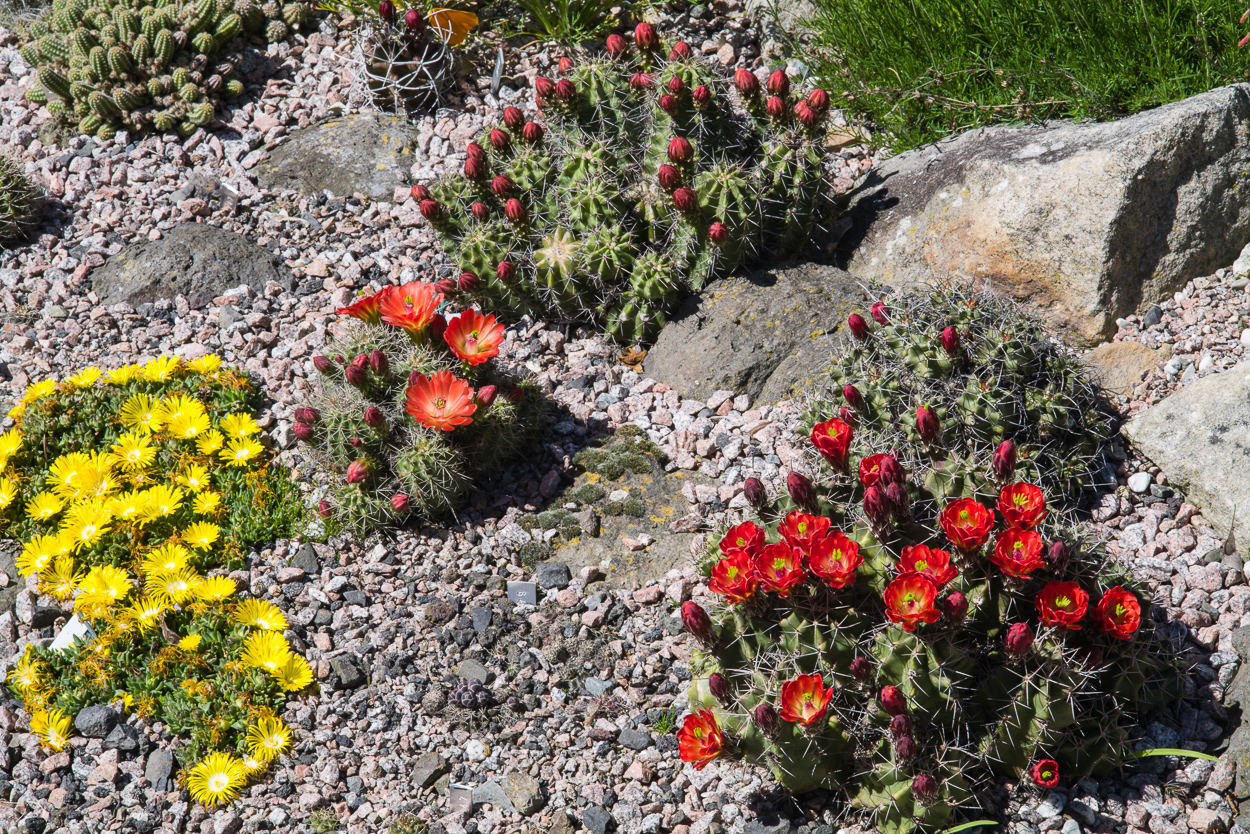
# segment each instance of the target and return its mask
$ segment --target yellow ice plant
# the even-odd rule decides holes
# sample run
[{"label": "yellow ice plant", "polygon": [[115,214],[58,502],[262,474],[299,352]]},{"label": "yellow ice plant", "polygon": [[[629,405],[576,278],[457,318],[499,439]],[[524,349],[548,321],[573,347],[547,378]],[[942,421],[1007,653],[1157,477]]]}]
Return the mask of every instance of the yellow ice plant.
[{"label": "yellow ice plant", "polygon": [[200,550],[208,550],[219,537],[219,528],[214,524],[206,522],[195,522],[187,527],[183,532],[183,539],[191,546]]},{"label": "yellow ice plant", "polygon": [[162,411],[158,401],[146,394],[136,394],[129,397],[122,406],[119,416],[122,422],[126,427],[147,432],[156,432],[162,427],[163,423]]},{"label": "yellow ice plant", "polygon": [[90,611],[111,608],[114,603],[124,600],[131,590],[132,583],[126,572],[110,565],[93,567],[79,583],[79,593],[75,600],[75,608]]},{"label": "yellow ice plant", "polygon": [[265,717],[249,728],[247,738],[250,753],[263,762],[269,762],[289,749],[291,740],[291,731],[281,719],[274,717]]},{"label": "yellow ice plant", "polygon": [[18,492],[18,486],[16,482],[10,478],[6,477],[0,477],[0,510],[7,508],[16,499]]},{"label": "yellow ice plant", "polygon": [[76,499],[94,487],[97,475],[91,456],[80,452],[73,452],[59,456],[50,466],[46,482],[58,496],[69,500]]},{"label": "yellow ice plant", "polygon": [[143,366],[143,377],[149,381],[156,382],[162,382],[167,381],[174,376],[180,365],[180,358],[173,356],[161,356],[151,360]]},{"label": "yellow ice plant", "polygon": [[60,550],[61,546],[61,539],[55,535],[36,535],[23,544],[22,550],[16,559],[15,563],[18,570],[23,576],[29,576],[41,573],[46,570]]},{"label": "yellow ice plant", "polygon": [[119,436],[117,440],[112,447],[112,451],[120,460],[124,468],[131,471],[144,468],[150,465],[155,458],[158,449],[151,443],[151,435],[136,429]]},{"label": "yellow ice plant", "polygon": [[20,448],[23,437],[23,433],[16,429],[12,429],[6,432],[0,433],[0,468],[3,468],[8,459],[13,457]]},{"label": "yellow ice plant", "polygon": [[46,746],[54,751],[59,751],[67,745],[70,738],[71,718],[63,711],[59,709],[42,710],[32,716],[31,723],[31,730],[38,735]]},{"label": "yellow ice plant", "polygon": [[188,549],[179,544],[173,543],[166,543],[157,548],[149,551],[142,565],[142,570],[147,577],[179,571],[187,567],[190,556]]},{"label": "yellow ice plant", "polygon": [[32,646],[28,645],[26,650],[11,670],[6,678],[6,683],[20,695],[25,696],[42,688],[46,682],[48,669],[45,663],[34,656]]},{"label": "yellow ice plant", "polygon": [[187,440],[193,440],[209,431],[210,424],[208,417],[204,412],[198,413],[184,413],[174,418],[169,419],[166,427],[170,434],[180,439]]},{"label": "yellow ice plant", "polygon": [[224,437],[221,432],[213,429],[196,438],[196,443],[197,451],[202,455],[210,455],[217,452],[222,449],[224,442]]},{"label": "yellow ice plant", "polygon": [[47,397],[56,392],[57,386],[55,380],[47,379],[28,386],[21,399],[15,407],[11,409],[8,416],[14,419],[21,417],[29,406],[42,399]]},{"label": "yellow ice plant", "polygon": [[80,504],[70,509],[63,522],[61,530],[74,541],[76,549],[88,548],[96,544],[110,528],[111,515],[105,502],[98,499],[87,503]]},{"label": "yellow ice plant", "polygon": [[177,483],[193,492],[198,492],[207,489],[212,485],[209,473],[204,467],[197,464],[190,464],[184,472],[175,478]]},{"label": "yellow ice plant", "polygon": [[65,503],[53,493],[45,491],[36,494],[27,502],[26,509],[27,517],[38,521],[49,521],[64,509]]},{"label": "yellow ice plant", "polygon": [[247,776],[246,769],[240,760],[226,753],[216,752],[191,768],[187,776],[187,786],[193,800],[210,807],[232,801],[246,782]]},{"label": "yellow ice plant", "polygon": [[260,427],[249,414],[230,414],[221,418],[219,428],[227,435],[233,438],[247,437],[260,431]]},{"label": "yellow ice plant", "polygon": [[201,578],[192,568],[184,568],[180,570],[151,575],[146,579],[146,587],[149,593],[166,598],[171,602],[180,605],[195,595],[195,588]]},{"label": "yellow ice plant", "polygon": [[287,642],[280,633],[268,631],[256,631],[248,635],[244,644],[242,659],[245,665],[275,672],[292,656]]},{"label": "yellow ice plant", "polygon": [[219,454],[224,463],[235,467],[245,466],[260,455],[263,450],[260,444],[251,438],[233,438]]},{"label": "yellow ice plant", "polygon": [[146,518],[149,501],[149,497],[146,491],[130,491],[111,499],[107,506],[114,519],[121,522],[139,521]]},{"label": "yellow ice plant", "polygon": [[187,635],[181,639],[177,645],[179,649],[185,652],[194,652],[198,651],[202,638],[200,634],[195,633]]},{"label": "yellow ice plant", "polygon": [[140,366],[133,364],[124,366],[108,371],[105,376],[106,382],[116,385],[126,385],[142,375],[142,370]]},{"label": "yellow ice plant", "polygon": [[233,617],[236,623],[269,631],[281,632],[287,628],[287,620],[278,607],[267,600],[249,599],[238,604]]},{"label": "yellow ice plant", "polygon": [[48,594],[61,601],[69,599],[77,588],[82,577],[80,573],[76,573],[74,559],[68,555],[55,557],[50,568],[40,574],[40,591]]},{"label": "yellow ice plant", "polygon": [[234,581],[224,576],[213,576],[205,579],[197,588],[197,595],[200,600],[207,602],[219,602],[232,596],[236,592],[237,587]]},{"label": "yellow ice plant", "polygon": [[92,385],[101,377],[103,373],[101,369],[94,366],[86,368],[71,376],[67,379],[67,385],[75,387],[87,387]]},{"label": "yellow ice plant", "polygon": [[161,597],[154,595],[147,595],[135,601],[128,613],[133,618],[138,631],[147,632],[157,625],[163,615],[168,609],[168,605]]},{"label": "yellow ice plant", "polygon": [[311,667],[303,657],[292,653],[279,668],[273,671],[274,678],[284,691],[291,692],[302,690],[312,682],[313,676]]},{"label": "yellow ice plant", "polygon": [[254,775],[262,771],[266,768],[266,763],[250,753],[245,753],[240,760],[249,776]]},{"label": "yellow ice plant", "polygon": [[191,361],[187,365],[188,370],[200,374],[207,374],[215,372],[221,367],[222,361],[220,357],[214,354],[209,354]]},{"label": "yellow ice plant", "polygon": [[159,485],[146,491],[147,495],[147,505],[144,515],[149,520],[172,514],[180,507],[183,497],[183,492],[179,489],[163,485]]},{"label": "yellow ice plant", "polygon": [[221,497],[218,493],[210,491],[206,491],[196,495],[193,504],[194,513],[201,515],[206,515],[213,514],[221,504]]}]

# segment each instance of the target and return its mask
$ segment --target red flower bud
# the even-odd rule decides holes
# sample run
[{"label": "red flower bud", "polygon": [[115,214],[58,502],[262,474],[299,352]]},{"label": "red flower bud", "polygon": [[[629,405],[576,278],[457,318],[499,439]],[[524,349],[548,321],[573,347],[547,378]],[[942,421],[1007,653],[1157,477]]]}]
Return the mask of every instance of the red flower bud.
[{"label": "red flower bud", "polygon": [[389,500],[394,511],[398,513],[402,513],[407,512],[410,506],[410,501],[409,496],[403,493],[397,493]]},{"label": "red flower bud", "polygon": [[789,79],[784,70],[775,70],[769,77],[767,81],[767,90],[771,95],[784,98],[788,95],[790,87]]},{"label": "red flower bud", "polygon": [[941,332],[941,343],[943,348],[948,355],[953,356],[958,354],[960,347],[960,338],[957,329],[952,326],[948,326]]},{"label": "red flower bud", "polygon": [[963,594],[959,592],[952,592],[944,598],[942,605],[943,609],[948,618],[956,622],[962,621],[968,612],[969,603]]},{"label": "red flower bud", "polygon": [[935,413],[928,406],[922,405],[916,411],[916,425],[918,433],[923,441],[930,444],[940,442],[942,435],[942,427]]},{"label": "red flower bud", "polygon": [[780,119],[785,115],[786,111],[785,103],[780,97],[772,96],[766,101],[765,110],[769,117],[775,119]]},{"label": "red flower bud", "polygon": [[678,106],[678,101],[673,95],[665,94],[660,97],[659,102],[658,102],[661,109],[667,113],[671,113],[675,112]]},{"label": "red flower bud", "polygon": [[425,25],[425,19],[419,11],[415,9],[409,9],[406,13],[404,19],[406,27],[413,33],[421,31]]},{"label": "red flower bud", "polygon": [[470,211],[474,218],[480,222],[484,222],[488,220],[490,216],[490,210],[488,206],[481,202],[475,202],[470,206]]},{"label": "red flower bud", "polygon": [[505,126],[510,130],[517,130],[521,128],[525,122],[524,116],[521,110],[514,106],[510,106],[504,109],[503,118]]},{"label": "red flower bud", "polygon": [[432,339],[437,340],[441,339],[448,326],[445,316],[436,313],[432,317],[428,326],[430,335]]},{"label": "red flower bud", "polygon": [[495,150],[502,150],[507,148],[510,143],[510,136],[504,129],[498,128],[493,128],[489,134],[489,140]]},{"label": "red flower bud", "polygon": [[1049,546],[1045,552],[1044,558],[1050,568],[1056,570],[1061,569],[1067,562],[1070,556],[1070,552],[1066,543],[1061,540],[1056,540]]},{"label": "red flower bud", "polygon": [[457,286],[455,279],[449,278],[450,277],[438,280],[434,285],[437,291],[445,295],[449,294],[455,290]]},{"label": "red flower bud", "polygon": [[842,406],[839,410],[839,418],[844,422],[853,427],[856,425],[857,419],[857,415],[854,410],[847,406]]},{"label": "red flower bud", "polygon": [[534,88],[538,97],[543,98],[549,97],[554,93],[555,87],[554,83],[551,79],[541,76],[537,76],[534,81]]},{"label": "red flower bud", "polygon": [[412,199],[419,202],[431,199],[431,194],[429,190],[426,186],[419,184],[412,185],[411,194]]},{"label": "red flower bud", "polygon": [[610,56],[614,58],[618,57],[624,53],[628,47],[627,43],[621,35],[614,33],[606,37],[605,47]]},{"label": "red flower bud", "polygon": [[683,623],[687,631],[697,639],[704,643],[710,642],[713,636],[711,620],[704,608],[694,601],[687,601],[682,604],[681,615]]},{"label": "red flower bud", "polygon": [[750,97],[756,95],[759,90],[759,82],[756,76],[751,72],[745,68],[738,68],[733,77],[733,83],[744,96]]},{"label": "red flower bud", "polygon": [[365,409],[363,417],[365,422],[370,428],[377,429],[381,429],[385,424],[385,420],[381,410],[374,406],[370,406]]},{"label": "red flower bud", "polygon": [[903,484],[897,481],[888,483],[884,487],[884,493],[887,501],[897,518],[901,521],[905,521],[911,519],[911,503],[910,498]]},{"label": "red flower bud", "polygon": [[1008,653],[1014,656],[1020,656],[1028,652],[1034,640],[1034,634],[1030,626],[1022,621],[1011,625],[1008,630],[1005,640],[1005,647]]},{"label": "red flower bud", "polygon": [[458,284],[459,289],[466,292],[471,292],[477,289],[480,283],[478,275],[474,272],[466,270],[459,275]]},{"label": "red flower bud", "polygon": [[497,278],[502,282],[506,283],[511,281],[515,276],[515,267],[510,261],[501,261],[497,266]]},{"label": "red flower bud", "polygon": [[853,313],[848,318],[848,326],[852,334],[857,340],[863,341],[870,337],[870,330],[867,322],[859,313]]},{"label": "red flower bud", "polygon": [[302,407],[295,409],[294,414],[295,420],[311,425],[319,421],[319,413],[316,409],[309,407]]},{"label": "red flower bud", "polygon": [[820,121],[820,112],[812,108],[804,101],[796,104],[793,111],[795,116],[804,127],[811,128],[816,126]]},{"label": "red flower bud", "polygon": [[756,706],[752,712],[752,718],[765,736],[771,738],[776,738],[780,732],[780,722],[778,714],[775,708],[766,702],[762,702]]},{"label": "red flower bud", "polygon": [[751,506],[758,508],[766,501],[767,497],[762,481],[754,477],[750,477],[744,483],[743,492],[746,499]]},{"label": "red flower bud", "polygon": [[363,446],[363,441],[360,437],[356,436],[349,439],[348,444],[353,448],[359,448]]},{"label": "red flower bud", "polygon": [[684,41],[677,41],[674,45],[670,53],[668,61],[687,60],[693,58],[693,51],[689,44]]},{"label": "red flower bud", "polygon": [[545,132],[542,125],[531,121],[524,124],[521,130],[521,135],[523,140],[528,143],[535,144],[542,141]]},{"label": "red flower bud", "polygon": [[476,158],[485,161],[486,159],[486,152],[477,142],[471,142],[466,145],[466,156],[469,158]]},{"label": "red flower bud", "polygon": [[629,83],[631,87],[636,90],[642,90],[649,89],[653,84],[651,76],[643,72],[636,72],[631,78]]},{"label": "red flower bud", "polygon": [[905,479],[905,475],[901,466],[893,455],[884,455],[878,463],[878,476],[877,483],[882,484],[890,484],[895,483],[902,485]]},{"label": "red flower bud", "polygon": [[1088,646],[1082,648],[1078,653],[1078,659],[1081,664],[1087,668],[1095,668],[1101,665],[1104,656],[1103,651],[1100,647],[1094,646]]},{"label": "red flower bud", "polygon": [[368,354],[360,353],[355,356],[350,364],[363,368],[368,364],[369,359]]},{"label": "red flower bud", "polygon": [[673,165],[667,164],[662,164],[657,170],[657,179],[660,185],[665,189],[670,192],[677,188],[681,185],[682,179],[680,173]]},{"label": "red flower bud", "polygon": [[911,735],[913,730],[913,725],[911,719],[905,714],[897,714],[892,717],[890,725],[891,736],[895,739]]},{"label": "red flower bud", "polygon": [[526,222],[527,216],[527,212],[524,206],[518,198],[509,198],[505,205],[505,215],[508,220],[516,224],[520,224]]},{"label": "red flower bud", "polygon": [[884,325],[889,324],[889,308],[884,301],[878,301],[872,306],[871,311],[873,317],[879,324]]},{"label": "red flower bud", "polygon": [[696,107],[703,108],[709,105],[712,100],[712,94],[709,88],[705,85],[698,85],[692,92],[692,99]]},{"label": "red flower bud", "polygon": [[895,755],[900,763],[906,763],[911,761],[916,755],[916,745],[914,739],[910,736],[904,736],[895,740]]},{"label": "red flower bud", "polygon": [[879,697],[879,701],[884,711],[891,715],[897,715],[906,713],[907,709],[907,704],[905,696],[897,686],[888,685],[882,688]]},{"label": "red flower bud", "polygon": [[367,374],[364,367],[353,364],[345,367],[345,377],[347,382],[352,385],[359,388],[365,385],[367,381]]},{"label": "red flower bud", "polygon": [[676,189],[673,193],[674,203],[678,210],[686,213],[693,212],[698,210],[698,198],[695,192],[691,189],[682,187]]},{"label": "red flower bud", "polygon": [[711,693],[722,706],[728,707],[733,703],[734,699],[730,682],[725,676],[719,673],[714,673],[708,678],[709,689]]},{"label": "red flower bud", "polygon": [[807,100],[808,106],[819,112],[825,111],[829,106],[830,102],[830,98],[827,92],[820,88],[816,88],[809,93]]},{"label": "red flower bud", "polygon": [[650,24],[644,22],[638,24],[634,31],[635,43],[640,49],[647,50],[652,50],[658,47],[660,42],[658,35],[655,30]]},{"label": "red flower bud", "polygon": [[693,158],[693,148],[690,142],[684,137],[679,136],[671,138],[667,148],[667,154],[670,160],[675,163],[680,164],[688,162]]},{"label": "red flower bud", "polygon": [[571,72],[574,66],[573,62],[568,56],[563,56],[558,60],[557,68],[559,73],[564,74]]},{"label": "red flower bud", "polygon": [[1004,440],[996,449],[992,459],[992,468],[996,479],[1001,483],[1005,483],[1011,480],[1017,463],[1017,448],[1012,440]]},{"label": "red flower bud", "polygon": [[571,80],[565,79],[561,79],[555,86],[555,95],[557,99],[568,102],[574,100],[578,94],[575,86]]},{"label": "red flower bud", "polygon": [[363,482],[369,474],[369,464],[362,458],[351,463],[348,467],[345,477],[347,484],[358,484]]},{"label": "red flower bud", "polygon": [[511,389],[508,393],[508,399],[513,403],[518,404],[524,401],[525,397],[525,391],[523,387],[518,386]]},{"label": "red flower bud", "polygon": [[313,436],[313,430],[311,426],[302,422],[295,422],[292,427],[292,432],[298,440],[305,442],[309,442]]},{"label": "red flower bud", "polygon": [[334,368],[333,364],[330,359],[322,355],[314,355],[312,359],[315,369],[324,375],[328,375],[332,373]]},{"label": "red flower bud", "polygon": [[368,361],[370,367],[377,375],[386,374],[389,369],[389,363],[385,354],[380,350],[374,350],[369,354]]},{"label": "red flower bud", "polygon": [[496,385],[486,385],[476,391],[475,398],[476,402],[483,408],[487,408],[491,406],[497,397],[498,389]]},{"label": "red flower bud", "polygon": [[858,656],[850,663],[850,673],[858,682],[865,683],[871,679],[873,670],[871,664],[866,657]]},{"label": "red flower bud", "polygon": [[925,773],[915,775],[912,784],[912,797],[923,805],[928,804],[935,800],[938,794],[938,785],[935,779],[932,775]]},{"label": "red flower bud", "polygon": [[391,0],[381,0],[378,6],[379,17],[388,23],[394,22],[396,16],[396,8],[394,4]]},{"label": "red flower bud", "polygon": [[878,527],[886,524],[890,521],[892,509],[891,503],[880,486],[875,484],[865,490],[863,502],[865,514],[873,525]]},{"label": "red flower bud", "polygon": [[685,89],[684,81],[678,76],[674,75],[666,85],[668,92],[675,96],[681,95]]},{"label": "red flower bud", "polygon": [[420,376],[422,376],[421,372],[417,370],[411,370],[408,379],[408,386],[416,385]]},{"label": "red flower bud", "polygon": [[791,472],[787,479],[787,489],[792,499],[796,505],[806,508],[814,506],[816,502],[816,494],[812,482],[805,476],[797,472]]},{"label": "red flower bud", "polygon": [[432,199],[426,199],[419,202],[419,210],[423,217],[432,222],[438,220],[441,215],[441,207],[439,203]]},{"label": "red flower bud", "polygon": [[855,409],[860,409],[863,405],[863,398],[855,385],[851,384],[846,384],[843,389],[843,396],[849,406]]},{"label": "red flower bud", "polygon": [[710,224],[708,232],[709,238],[715,245],[722,245],[728,242],[730,235],[728,228],[722,223],[717,221]]},{"label": "red flower bud", "polygon": [[321,500],[318,504],[317,511],[319,516],[323,519],[328,519],[332,513],[332,508],[330,504],[327,500]]},{"label": "red flower bud", "polygon": [[491,189],[499,198],[504,198],[515,189],[515,184],[507,175],[498,175],[491,182]]}]

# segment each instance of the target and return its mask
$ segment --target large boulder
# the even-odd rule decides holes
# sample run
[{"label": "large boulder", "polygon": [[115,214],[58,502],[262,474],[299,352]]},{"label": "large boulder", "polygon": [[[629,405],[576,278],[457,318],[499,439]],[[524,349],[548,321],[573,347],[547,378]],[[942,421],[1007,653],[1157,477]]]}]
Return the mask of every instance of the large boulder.
[{"label": "large boulder", "polygon": [[646,356],[644,368],[646,375],[677,390],[683,397],[705,400],[718,389],[749,394],[754,401],[774,402],[798,395],[808,388],[829,356],[835,332],[844,325],[849,313],[867,308],[865,294],[851,275],[835,267],[812,264],[800,264],[712,282],[703,292],[686,300]]},{"label": "large boulder", "polygon": [[1163,471],[1170,485],[1181,491],[1219,531],[1227,530],[1236,507],[1236,537],[1241,543],[1250,542],[1250,367],[1247,360],[1221,373],[1201,378],[1129,420],[1120,430],[1140,452]]},{"label": "large boulder", "polygon": [[124,302],[134,306],[182,295],[196,308],[204,306],[214,297],[231,288],[246,285],[262,294],[270,280],[292,289],[293,277],[281,258],[239,234],[205,224],[187,223],[175,227],[158,240],[134,244],[110,258],[92,277],[93,289],[105,305]]},{"label": "large boulder", "polygon": [[378,200],[391,200],[396,188],[405,184],[404,179],[414,160],[413,152],[418,136],[417,130],[404,119],[382,114],[357,114],[331,120],[294,132],[270,154],[268,159],[256,167],[258,182],[264,188],[293,190],[310,195],[318,195],[327,190],[335,194],[349,196],[358,192]]},{"label": "large boulder", "polygon": [[952,279],[990,285],[1035,305],[1075,341],[1089,344],[1108,339],[1116,330],[1115,320],[1161,299],[1193,279],[1230,264],[1250,238],[1250,211],[1245,210],[1245,187],[1250,171],[1250,85],[1236,84],[1109,123],[1070,123],[977,129],[894,157],[873,170],[847,201],[849,229],[838,244],[848,270],[857,277],[900,286]]}]

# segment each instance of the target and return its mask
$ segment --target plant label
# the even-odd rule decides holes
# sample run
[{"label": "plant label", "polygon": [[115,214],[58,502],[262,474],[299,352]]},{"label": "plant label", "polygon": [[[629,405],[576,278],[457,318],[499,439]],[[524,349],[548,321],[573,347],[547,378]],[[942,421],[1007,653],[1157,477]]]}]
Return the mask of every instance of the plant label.
[{"label": "plant label", "polygon": [[462,811],[468,813],[472,813],[473,803],[472,796],[473,792],[471,787],[460,785],[449,785],[449,802],[450,808],[454,811]]},{"label": "plant label", "polygon": [[509,600],[517,604],[522,604],[537,605],[537,592],[535,582],[513,581],[507,582],[507,595]]},{"label": "plant label", "polygon": [[72,646],[77,641],[89,642],[96,639],[96,634],[88,624],[80,620],[75,613],[64,626],[51,645],[51,650],[61,653]]}]

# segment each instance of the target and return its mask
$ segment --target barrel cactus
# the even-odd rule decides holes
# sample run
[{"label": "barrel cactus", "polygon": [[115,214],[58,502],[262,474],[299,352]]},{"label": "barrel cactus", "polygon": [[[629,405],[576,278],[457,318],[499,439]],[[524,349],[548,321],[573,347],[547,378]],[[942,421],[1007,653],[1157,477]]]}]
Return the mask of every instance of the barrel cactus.
[{"label": "barrel cactus", "polygon": [[413,189],[423,213],[462,272],[459,286],[471,297],[514,316],[527,314],[601,323],[611,337],[630,344],[652,341],[684,295],[755,257],[784,255],[800,248],[828,210],[823,141],[829,97],[822,89],[800,94],[783,71],[775,71],[764,83],[743,67],[728,79],[699,59],[683,41],[666,53],[651,25],[638,26],[632,47],[621,35],[609,36],[604,54],[562,60],[559,80],[537,77],[534,92],[547,124],[526,121],[519,108],[507,108],[502,121],[469,145],[463,175]]},{"label": "barrel cactus", "polygon": [[886,834],[944,827],[957,811],[974,807],[996,778],[1050,787],[1116,768],[1134,753],[1133,734],[1142,717],[1177,700],[1182,690],[1173,644],[1153,630],[1149,600],[1095,548],[1082,543],[1073,524],[1082,466],[1079,449],[1094,450],[1102,428],[1074,368],[1017,309],[988,297],[937,293],[851,317],[852,342],[833,365],[837,397],[816,396],[809,403],[812,477],[791,472],[786,494],[770,500],[758,480],[745,485],[756,519],[731,528],[719,540],[708,586],[722,601],[710,611],[689,601],[681,613],[698,646],[692,666],[691,709],[679,734],[682,758],[700,767],[720,755],[766,766],[788,790],[838,790]]},{"label": "barrel cactus", "polygon": [[25,174],[16,160],[0,151],[0,242],[10,241],[21,236],[31,229],[36,219],[41,197],[39,191]]},{"label": "barrel cactus", "polygon": [[413,7],[401,13],[390,0],[383,0],[377,4],[378,18],[366,23],[357,34],[357,62],[360,73],[376,105],[388,111],[411,116],[427,111],[441,100],[444,88],[452,81],[456,64],[453,50],[476,24],[476,16],[459,10],[441,9],[428,15]]},{"label": "barrel cactus", "polygon": [[308,20],[308,8],[303,2],[241,0],[55,0],[49,10],[26,28],[21,56],[37,70],[39,85],[27,90],[27,98],[72,121],[82,133],[109,140],[118,130],[178,132],[185,137],[215,119],[218,102],[241,95],[244,83],[234,76],[241,57],[236,48],[242,36],[257,35],[271,42],[284,40]]}]

